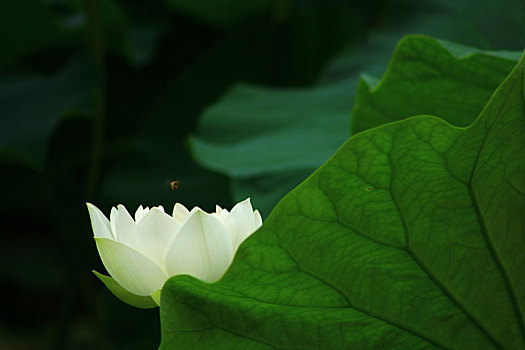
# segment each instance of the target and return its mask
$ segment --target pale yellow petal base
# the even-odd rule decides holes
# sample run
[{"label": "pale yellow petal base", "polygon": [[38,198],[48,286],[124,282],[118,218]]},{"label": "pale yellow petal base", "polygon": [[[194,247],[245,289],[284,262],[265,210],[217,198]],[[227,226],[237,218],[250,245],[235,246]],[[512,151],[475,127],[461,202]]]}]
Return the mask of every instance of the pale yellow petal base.
[{"label": "pale yellow petal base", "polygon": [[161,288],[150,294],[151,299],[159,306],[160,306],[161,298]]}]

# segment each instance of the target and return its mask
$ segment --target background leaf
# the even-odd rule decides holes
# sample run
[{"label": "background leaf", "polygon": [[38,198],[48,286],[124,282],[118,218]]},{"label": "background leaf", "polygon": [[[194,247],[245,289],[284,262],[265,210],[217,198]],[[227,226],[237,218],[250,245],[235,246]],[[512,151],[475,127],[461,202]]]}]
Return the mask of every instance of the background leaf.
[{"label": "background leaf", "polygon": [[[261,209],[263,215],[267,216],[274,203],[283,195],[282,190],[290,190],[329,156],[345,139],[344,134],[339,131],[347,126],[349,100],[343,102],[339,97],[342,91],[346,92],[355,86],[355,80],[345,82],[324,88],[309,89],[268,90],[245,85],[236,87],[215,107],[208,109],[201,120],[201,137],[194,137],[191,143],[194,156],[205,166],[235,178],[234,187],[239,193],[236,198],[254,196],[254,207]],[[258,190],[253,178],[261,179],[257,183],[270,182]],[[243,191],[243,179],[251,179],[251,184]],[[265,202],[263,193],[269,193],[271,198]],[[243,122],[248,115],[251,123]],[[230,130],[238,130],[239,134],[233,134]]]},{"label": "background leaf", "polygon": [[[79,58],[72,61],[53,77],[46,78],[28,77],[5,77],[3,81],[0,80],[0,113],[2,117],[2,127],[0,131],[0,153],[3,158],[18,162],[22,159],[25,164],[36,166],[43,166],[46,146],[52,132],[58,124],[61,117],[81,112],[89,111],[96,80],[94,76],[95,70],[91,63]],[[28,96],[31,96],[31,103],[27,103]]]},{"label": "background leaf", "polygon": [[525,282],[519,269],[525,264],[522,214],[525,209],[525,183],[521,174],[525,166],[525,124],[523,119],[525,66],[523,58],[496,92],[475,122],[469,128],[457,128],[433,116],[416,117],[368,130],[354,136],[323,166],[282,200],[262,228],[243,244],[232,267],[218,283],[207,284],[186,276],[174,276],[163,288],[161,307],[163,334],[161,349],[185,347],[204,348],[219,343],[230,348],[473,348],[525,349],[524,307],[525,303]]},{"label": "background leaf", "polygon": [[72,32],[60,24],[59,17],[51,11],[44,1],[38,0],[22,0],[11,2],[3,2],[0,5],[0,40],[3,44],[0,48],[0,64],[13,64],[19,58],[44,48],[48,46],[59,47],[71,42],[74,37]]},{"label": "background leaf", "polygon": [[205,1],[199,0],[195,1],[189,0],[165,0],[170,7],[185,14],[207,22],[213,25],[221,26],[231,26],[249,17],[262,12],[268,12],[272,2],[271,0],[258,0],[247,3],[241,0],[215,1]]}]

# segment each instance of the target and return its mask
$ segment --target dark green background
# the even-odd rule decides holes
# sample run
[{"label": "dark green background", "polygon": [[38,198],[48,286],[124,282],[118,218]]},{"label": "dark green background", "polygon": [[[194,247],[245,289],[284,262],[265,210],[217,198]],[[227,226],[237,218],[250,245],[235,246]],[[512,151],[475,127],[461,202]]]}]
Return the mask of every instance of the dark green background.
[{"label": "dark green background", "polygon": [[[92,268],[104,272],[93,241],[85,201],[93,202],[107,214],[112,206],[121,203],[133,210],[139,205],[163,205],[169,210],[177,202],[211,211],[216,203],[230,208],[240,181],[203,168],[191,157],[188,136],[201,133],[196,123],[200,114],[239,81],[273,87],[318,85],[327,80],[358,78],[360,72],[381,74],[397,41],[405,34],[423,33],[485,49],[522,50],[525,39],[525,5],[515,1],[409,1],[275,0],[239,1],[198,1],[20,0],[0,3],[0,218],[2,241],[0,245],[0,275],[2,298],[0,317],[0,349],[145,349],[158,347],[160,336],[158,309],[140,311],[118,301],[91,273]],[[309,169],[290,177],[285,168],[276,180],[284,192],[308,175]],[[248,112],[243,122],[226,130],[232,138],[251,122]],[[177,192],[170,191],[167,181],[178,178],[182,186]],[[355,87],[348,90],[348,115],[350,119]],[[278,198],[272,197],[262,208],[266,216]],[[242,179],[244,188],[256,185],[259,179]]]}]

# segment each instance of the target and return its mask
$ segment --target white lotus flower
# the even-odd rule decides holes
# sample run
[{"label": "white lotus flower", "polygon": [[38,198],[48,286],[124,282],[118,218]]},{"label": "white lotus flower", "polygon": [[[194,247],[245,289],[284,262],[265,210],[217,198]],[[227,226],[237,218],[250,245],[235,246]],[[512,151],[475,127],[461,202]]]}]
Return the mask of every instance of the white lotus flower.
[{"label": "white lotus flower", "polygon": [[224,274],[230,265],[237,250],[242,242],[262,225],[262,220],[258,210],[253,211],[250,200],[246,199],[234,206],[231,212],[216,205],[216,212],[209,214],[197,207],[189,211],[179,203],[175,204],[172,216],[165,213],[162,206],[150,208],[139,207],[133,219],[124,206],[119,205],[111,210],[110,220],[94,205],[87,203],[97,248],[102,261],[111,277],[93,271],[114,295],[128,304],[142,308],[149,308],[160,305],[160,292],[166,280],[173,275],[187,274],[207,282],[215,282]]}]

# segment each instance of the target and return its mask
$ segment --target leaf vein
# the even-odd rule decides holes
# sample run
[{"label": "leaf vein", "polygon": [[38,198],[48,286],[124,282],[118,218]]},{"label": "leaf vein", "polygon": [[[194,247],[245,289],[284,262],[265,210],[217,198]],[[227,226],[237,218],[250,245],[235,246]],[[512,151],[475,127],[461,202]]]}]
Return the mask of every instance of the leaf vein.
[{"label": "leaf vein", "polygon": [[387,319],[358,307],[352,304],[350,300],[346,294],[336,286],[317,275],[306,270],[302,267],[299,262],[282,244],[279,239],[279,244],[282,249],[286,252],[295,263],[299,271],[308,275],[315,279],[316,279],[323,283],[338,293],[348,303],[348,307],[351,308],[368,316],[379,320],[413,335],[437,347],[446,348],[446,347],[442,345],[420,333],[412,329],[406,327],[391,320]]}]

